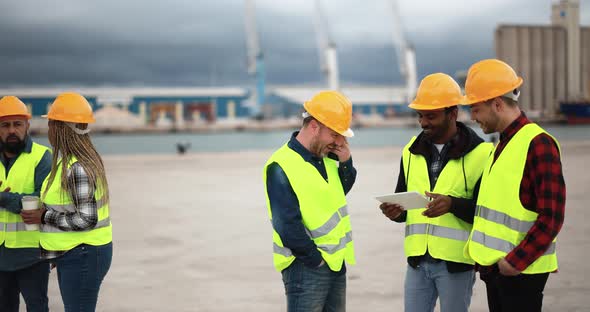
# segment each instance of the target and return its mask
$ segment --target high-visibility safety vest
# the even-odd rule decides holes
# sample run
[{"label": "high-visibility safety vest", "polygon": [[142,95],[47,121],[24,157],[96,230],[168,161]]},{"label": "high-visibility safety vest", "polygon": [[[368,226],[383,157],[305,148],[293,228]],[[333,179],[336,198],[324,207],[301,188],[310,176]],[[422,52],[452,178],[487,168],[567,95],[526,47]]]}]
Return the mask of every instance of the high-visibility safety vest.
[{"label": "high-visibility safety vest", "polygon": [[[81,244],[86,244],[96,246],[105,245],[112,241],[112,227],[109,215],[109,205],[104,199],[104,191],[100,183],[96,183],[96,188],[94,194],[98,211],[98,220],[94,228],[83,231],[63,231],[58,228],[48,224],[41,225],[40,245],[46,250],[55,251],[65,251],[70,250]],[[77,211],[72,201],[71,195],[65,192],[61,186],[62,166],[58,163],[56,175],[51,185],[48,185],[48,178],[44,181],[41,192],[42,200],[48,211],[67,212],[72,212]],[[73,156],[68,163],[68,171],[77,160]],[[47,188],[47,194],[43,197]]]},{"label": "high-visibility safety vest", "polygon": [[[10,187],[10,192],[23,194],[25,195],[35,193],[35,169],[45,154],[49,149],[45,146],[33,142],[30,153],[22,152],[18,156],[7,175],[6,174],[6,169],[3,164],[0,164],[0,178],[2,182],[0,187],[3,189]],[[39,248],[39,231],[27,231],[22,218],[19,214],[12,213],[3,207],[0,207],[0,244],[4,243],[5,247],[10,248]]]},{"label": "high-visibility safety vest", "polygon": [[[473,190],[483,171],[483,165],[488,158],[493,148],[492,143],[481,143],[466,155],[458,159],[450,159],[440,173],[433,190],[431,190],[428,166],[424,156],[412,154],[409,150],[416,138],[415,136],[406,146],[403,151],[403,165],[408,191],[416,191],[422,194],[426,191],[461,198],[473,199]],[[449,213],[434,218],[430,218],[422,215],[426,208],[407,210],[404,247],[406,257],[421,256],[428,252],[433,258],[460,263],[474,264],[473,260],[465,256],[463,251],[471,230],[472,225]]]},{"label": "high-visibility safety vest", "polygon": [[[291,149],[285,144],[271,156],[265,166],[263,173],[266,189],[266,171],[268,166],[274,162],[278,163],[285,173],[298,199],[303,222],[308,234],[317,246],[324,260],[332,271],[340,271],[344,260],[349,264],[355,264],[354,248],[350,218],[348,212],[346,199],[338,172],[338,162],[327,157],[323,158],[328,178],[327,182],[314,166],[303,159],[301,155]],[[289,266],[296,259],[290,249],[284,246],[278,233],[273,228],[273,259],[276,270],[280,272]],[[266,193],[268,212],[272,221],[272,215],[268,192]]]},{"label": "high-visibility safety vest", "polygon": [[[483,175],[477,203],[477,208],[472,232],[465,250],[477,263],[488,266],[496,263],[514,249],[525,237],[537,218],[538,213],[525,209],[520,200],[520,188],[530,143],[539,134],[546,133],[542,128],[535,124],[527,124],[516,133],[510,140],[494,163],[493,156],[488,160]],[[556,240],[554,240],[546,252],[521,273],[532,274],[551,272],[557,269]],[[557,140],[552,137],[558,147]]]}]

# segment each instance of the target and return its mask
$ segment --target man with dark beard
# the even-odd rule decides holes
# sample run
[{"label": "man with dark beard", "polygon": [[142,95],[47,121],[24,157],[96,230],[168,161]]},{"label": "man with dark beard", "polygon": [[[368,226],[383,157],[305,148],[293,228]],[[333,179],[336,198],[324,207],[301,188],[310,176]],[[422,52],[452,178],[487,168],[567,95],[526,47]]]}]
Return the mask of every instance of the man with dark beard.
[{"label": "man with dark beard", "polygon": [[51,153],[47,147],[33,142],[28,133],[30,115],[24,103],[14,96],[5,96],[0,101],[0,177],[1,181],[0,204],[0,310],[8,312],[19,312],[20,292],[25,300],[28,312],[35,312],[48,311],[47,289],[48,285],[49,263],[40,260],[39,241],[39,230],[27,231],[20,215],[22,209],[21,198],[26,195],[40,196],[41,187],[51,168]]},{"label": "man with dark beard", "polygon": [[263,172],[266,191],[268,212],[273,226],[273,257],[276,270],[281,272],[287,298],[287,308],[288,312],[303,311],[329,311],[340,312],[345,311],[346,293],[346,263],[355,264],[354,249],[350,219],[345,196],[355,183],[356,173],[346,138],[354,136],[350,126],[352,115],[352,104],[346,97],[335,91],[322,91],[304,104],[303,125],[300,131],[293,133],[290,140],[273,154],[267,162]]},{"label": "man with dark beard", "polygon": [[416,191],[432,198],[427,207],[408,210],[396,203],[385,203],[380,205],[383,214],[393,221],[406,223],[404,248],[408,263],[405,281],[404,299],[406,312],[424,312],[433,311],[438,296],[442,312],[457,312],[468,311],[474,282],[474,261],[463,253],[473,222],[477,192],[484,164],[492,149],[492,145],[484,142],[474,131],[457,121],[458,105],[462,99],[460,87],[450,76],[442,73],[435,73],[424,78],[421,82],[415,100],[408,106],[417,111],[422,133],[412,139],[403,150],[395,192]]}]

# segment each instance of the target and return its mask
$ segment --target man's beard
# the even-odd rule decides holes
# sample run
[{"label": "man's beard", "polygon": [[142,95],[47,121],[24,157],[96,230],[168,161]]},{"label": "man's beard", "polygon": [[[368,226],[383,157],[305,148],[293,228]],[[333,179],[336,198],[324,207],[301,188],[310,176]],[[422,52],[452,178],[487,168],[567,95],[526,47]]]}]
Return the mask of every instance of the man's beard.
[{"label": "man's beard", "polygon": [[423,128],[423,132],[425,136],[430,142],[434,142],[438,141],[445,136],[447,132],[448,132],[451,125],[452,120],[447,117],[445,117],[446,119],[440,124],[434,126],[426,127],[428,128]]},{"label": "man's beard", "polygon": [[[22,140],[15,135],[12,135],[7,137],[6,142],[2,142],[3,150],[6,152],[13,154],[19,154],[24,150],[25,146],[25,140]],[[16,139],[16,141],[10,141],[8,140],[12,138]]]},{"label": "man's beard", "polygon": [[326,157],[330,150],[329,149],[329,145],[322,145],[319,139],[320,138],[314,138],[311,143],[310,146],[310,151],[316,156],[322,158]]},{"label": "man's beard", "polygon": [[314,138],[310,144],[310,149],[311,153],[315,155],[317,157],[324,157],[321,152],[323,148],[318,140]]},{"label": "man's beard", "polygon": [[327,157],[330,152],[335,148],[337,147],[337,145],[332,143],[333,144],[328,144],[322,145],[318,137],[310,143],[310,151],[316,156],[322,158]]}]

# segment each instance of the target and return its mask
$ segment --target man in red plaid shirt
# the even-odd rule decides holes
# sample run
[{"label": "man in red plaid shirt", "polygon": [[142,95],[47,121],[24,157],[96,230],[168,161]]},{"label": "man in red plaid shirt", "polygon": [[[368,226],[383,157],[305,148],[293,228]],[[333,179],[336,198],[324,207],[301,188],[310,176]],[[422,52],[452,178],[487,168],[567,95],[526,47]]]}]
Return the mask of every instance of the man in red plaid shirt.
[{"label": "man in red plaid shirt", "polygon": [[464,104],[471,105],[471,118],[477,122],[485,133],[500,132],[500,140],[485,167],[480,188],[473,228],[465,251],[480,267],[480,274],[487,287],[488,304],[490,311],[541,311],[544,288],[550,272],[557,271],[556,238],[563,224],[566,192],[557,140],[540,127],[530,121],[518,106],[519,88],[523,81],[508,64],[495,59],[479,61],[470,67],[466,82]]}]

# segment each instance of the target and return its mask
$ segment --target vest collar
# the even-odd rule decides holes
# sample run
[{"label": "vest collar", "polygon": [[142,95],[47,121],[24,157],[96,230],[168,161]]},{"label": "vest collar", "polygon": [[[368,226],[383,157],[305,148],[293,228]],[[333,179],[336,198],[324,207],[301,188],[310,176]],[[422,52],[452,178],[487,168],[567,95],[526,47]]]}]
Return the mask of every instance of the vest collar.
[{"label": "vest collar", "polygon": [[28,133],[25,137],[25,147],[24,152],[29,153],[31,153],[32,149],[32,144],[33,142],[29,134]]}]

